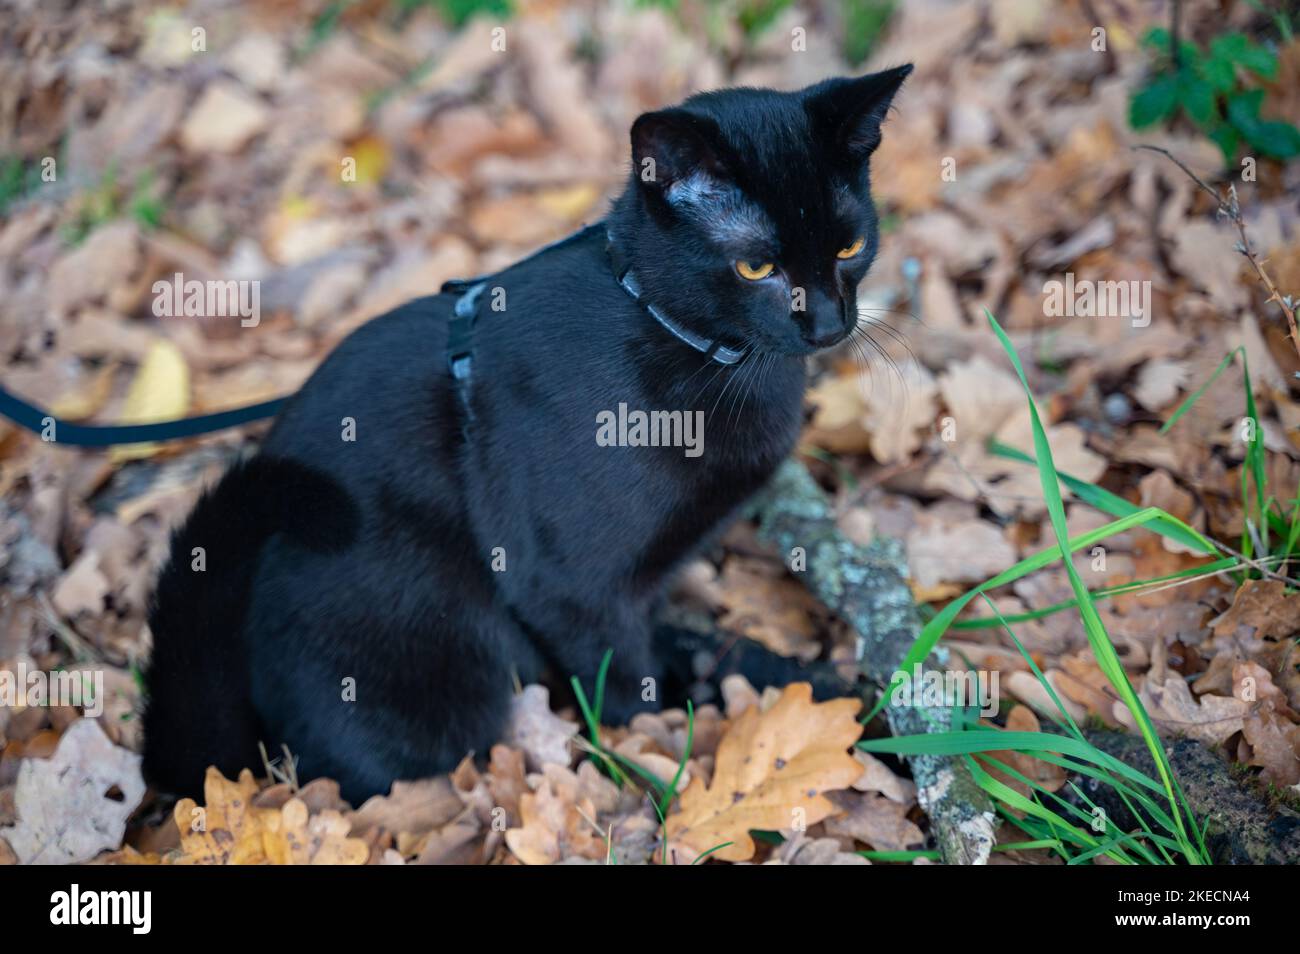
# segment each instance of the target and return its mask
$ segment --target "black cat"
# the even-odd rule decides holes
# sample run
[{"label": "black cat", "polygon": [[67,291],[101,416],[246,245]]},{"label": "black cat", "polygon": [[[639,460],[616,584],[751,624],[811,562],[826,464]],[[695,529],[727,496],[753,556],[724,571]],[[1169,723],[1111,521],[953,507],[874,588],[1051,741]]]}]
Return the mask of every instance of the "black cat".
[{"label": "black cat", "polygon": [[709,541],[791,450],[800,428],[805,355],[843,341],[858,323],[855,289],[873,260],[879,238],[867,167],[889,104],[911,66],[854,79],[832,79],[795,93],[740,88],[697,95],[676,108],[642,115],[631,128],[633,168],[627,188],[605,220],[481,282],[408,304],[365,325],[339,346],[282,412],[259,454],[226,474],[175,536],[150,619],[154,643],[145,716],[145,772],[156,788],[180,794],[196,793],[209,763],[229,775],[287,744],[303,777],[333,776],[352,801],[388,789],[392,780],[445,772],[470,751],[485,752],[503,727],[513,685],[550,673],[579,676],[590,689],[605,649],[614,649],[605,695],[605,721],[613,725],[656,700],[649,622],[674,569]]}]

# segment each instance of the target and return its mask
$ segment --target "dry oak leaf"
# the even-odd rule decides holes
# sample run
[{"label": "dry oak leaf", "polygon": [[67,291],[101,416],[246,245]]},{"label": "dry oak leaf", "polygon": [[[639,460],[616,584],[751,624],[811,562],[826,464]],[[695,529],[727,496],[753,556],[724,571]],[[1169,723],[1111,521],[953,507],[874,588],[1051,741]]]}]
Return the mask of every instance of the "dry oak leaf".
[{"label": "dry oak leaf", "polygon": [[824,825],[828,835],[862,842],[879,851],[901,851],[924,844],[924,835],[918,827],[907,818],[908,807],[873,793],[854,793],[834,792],[831,797],[842,813],[828,818]]},{"label": "dry oak leaf", "polygon": [[20,766],[14,796],[17,817],[14,826],[0,830],[0,843],[7,841],[17,859],[24,864],[78,864],[88,861],[105,849],[116,849],[121,843],[127,820],[146,793],[140,771],[140,756],[112,744],[95,719],[79,719],[66,730],[49,759],[30,757],[30,749]]},{"label": "dry oak leaf", "polygon": [[1288,720],[1265,704],[1253,710],[1243,721],[1243,735],[1252,752],[1248,764],[1264,768],[1260,778],[1281,787],[1300,785],[1300,726]]},{"label": "dry oak leaf", "polygon": [[[1166,648],[1162,636],[1157,636],[1152,645],[1152,665],[1137,695],[1161,734],[1185,735],[1211,746],[1219,745],[1243,728],[1243,719],[1249,712],[1251,705],[1237,698],[1209,695],[1195,699],[1182,676],[1168,669]],[[1117,700],[1112,708],[1115,718],[1132,730],[1136,728],[1136,721],[1125,705]]]},{"label": "dry oak leaf", "polygon": [[364,865],[369,858],[369,847],[363,839],[350,838],[351,823],[337,810],[328,810],[312,815],[305,802],[294,797],[277,812],[269,812],[264,818],[264,841],[267,863],[281,865]]},{"label": "dry oak leaf", "polygon": [[731,557],[724,564],[720,582],[724,611],[719,620],[720,626],[740,633],[762,644],[777,654],[809,661],[820,653],[822,647],[814,638],[816,631],[815,617],[821,606],[806,586],[790,577],[781,566],[759,559]]},{"label": "dry oak leaf", "polygon": [[863,768],[863,773],[852,785],[853,789],[860,792],[878,792],[892,801],[909,807],[916,802],[916,784],[910,780],[895,775],[884,762],[866,751],[856,750],[853,755]]},{"label": "dry oak leaf", "polygon": [[544,765],[550,763],[567,766],[573,761],[569,741],[578,732],[579,726],[554,714],[550,707],[549,690],[542,685],[529,685],[512,698],[509,721],[502,741],[524,751],[530,769],[540,771]]},{"label": "dry oak leaf", "polygon": [[371,797],[348,816],[353,831],[360,835],[374,826],[395,834],[403,832],[421,834],[445,824],[458,815],[464,809],[464,802],[456,792],[447,776],[438,776],[414,781],[394,780],[388,795]]},{"label": "dry oak leaf", "polygon": [[773,706],[762,712],[751,706],[735,720],[719,745],[711,786],[696,779],[681,797],[680,810],[665,820],[670,853],[676,863],[689,863],[708,850],[729,842],[710,856],[725,861],[747,861],[756,850],[749,830],[786,830],[796,819],[810,827],[835,812],[837,807],[826,797],[826,792],[848,788],[862,776],[862,765],[848,751],[862,733],[856,718],[861,703],[854,699],[839,699],[820,704],[814,704],[809,683],[794,683],[784,689]]},{"label": "dry oak leaf", "polygon": [[204,783],[205,808],[200,809],[192,799],[180,799],[173,812],[181,837],[180,853],[165,860],[178,864],[365,864],[370,852],[364,840],[347,837],[352,825],[339,811],[329,810],[312,815],[303,800],[294,797],[279,808],[261,808],[251,803],[259,788],[250,770],[244,769],[236,781],[226,780],[216,768],[209,766]]},{"label": "dry oak leaf", "polygon": [[596,860],[604,858],[606,849],[594,826],[597,811],[589,798],[579,794],[578,779],[566,769],[562,769],[567,778],[553,770],[540,779],[536,791],[520,797],[521,827],[508,829],[505,835],[507,847],[521,862],[531,865],[545,865],[576,857]]},{"label": "dry oak leaf", "polygon": [[1286,592],[1286,584],[1279,580],[1251,580],[1244,583],[1235,595],[1232,606],[1211,624],[1217,636],[1232,636],[1239,625],[1254,627],[1258,638],[1278,637],[1285,638],[1300,629],[1300,595]]}]

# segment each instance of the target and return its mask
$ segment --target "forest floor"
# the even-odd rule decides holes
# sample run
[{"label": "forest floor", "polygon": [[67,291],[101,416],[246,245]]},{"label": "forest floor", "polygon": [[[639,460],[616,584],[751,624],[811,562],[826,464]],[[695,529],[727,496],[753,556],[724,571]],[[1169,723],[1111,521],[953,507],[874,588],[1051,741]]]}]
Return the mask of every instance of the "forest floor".
[{"label": "forest floor", "polygon": [[[1276,800],[1300,799],[1300,604],[1286,542],[1300,506],[1300,360],[1284,319],[1212,196],[1166,156],[1133,146],[1161,146],[1225,196],[1233,183],[1252,250],[1277,289],[1300,292],[1300,166],[1261,159],[1226,178],[1220,149],[1189,125],[1133,131],[1128,106],[1151,64],[1139,38],[1158,22],[1135,0],[1039,4],[922,0],[897,9],[868,65],[915,64],[871,167],[882,218],[882,251],[862,291],[880,350],[840,353],[818,363],[801,454],[832,498],[847,538],[895,537],[905,543],[914,596],[926,614],[1055,541],[1036,468],[991,451],[989,441],[1033,453],[1029,403],[984,310],[1006,327],[1038,398],[1057,469],[1141,507],[1157,507],[1223,545],[1234,570],[1198,572],[1212,557],[1139,527],[1074,555],[1089,589],[1140,584],[1096,603],[1103,624],[1157,731],[1204,741]],[[849,70],[817,15],[789,8],[758,36],[703,30],[688,13],[635,5],[525,3],[504,23],[507,52],[493,51],[490,19],[452,31],[425,7],[400,21],[389,5],[197,4],[174,10],[30,7],[0,53],[0,123],[11,158],[0,157],[0,366],[5,388],[69,421],[111,422],[169,418],[237,407],[294,391],[340,339],[364,321],[445,281],[498,268],[596,218],[625,179],[627,129],[638,114],[719,84],[797,86]],[[861,853],[924,849],[929,825],[901,762],[848,751],[858,735],[858,699],[815,705],[799,692],[728,681],[720,704],[648,715],[601,731],[601,746],[688,794],[656,804],[631,778],[620,787],[596,764],[575,710],[554,711],[540,686],[518,696],[510,733],[482,765],[468,759],[450,776],[397,784],[390,795],[350,807],[328,779],[298,787],[283,759],[233,780],[210,776],[204,805],[158,806],[140,778],[140,670],[148,660],[147,600],[171,530],[235,454],[256,444],[261,425],[174,444],[79,452],[0,423],[0,669],[104,676],[95,717],[71,705],[0,705],[0,861],[518,863],[694,860],[707,849],[689,831],[755,744],[793,733],[824,794],[783,800],[764,838],[742,825],[714,860],[867,863]],[[992,724],[1032,731],[1056,711],[1028,655],[1077,721],[1134,728],[1075,611],[1043,612],[1075,595],[1060,561],[972,602],[943,642],[978,670],[998,673],[1005,706]],[[676,599],[786,656],[851,661],[853,638],[744,524],[685,573]],[[260,281],[260,320],[154,318],[152,286],[175,276]],[[1074,286],[1121,280],[1150,290],[1149,309],[1122,317],[1056,317],[1044,302],[1068,271]],[[1300,41],[1280,46],[1266,101],[1274,115],[1300,124]],[[1187,3],[1186,35],[1201,42],[1223,28],[1215,4]],[[1066,493],[1069,532],[1095,530],[1112,518]],[[995,854],[1001,863],[1056,863],[1056,853],[1033,848]],[[1060,768],[1020,763],[1048,791],[1067,784]],[[1213,381],[1191,410],[1161,429],[1193,391]],[[790,50],[791,30],[807,25],[808,51]],[[993,608],[1014,622],[1015,640],[991,619]]]}]

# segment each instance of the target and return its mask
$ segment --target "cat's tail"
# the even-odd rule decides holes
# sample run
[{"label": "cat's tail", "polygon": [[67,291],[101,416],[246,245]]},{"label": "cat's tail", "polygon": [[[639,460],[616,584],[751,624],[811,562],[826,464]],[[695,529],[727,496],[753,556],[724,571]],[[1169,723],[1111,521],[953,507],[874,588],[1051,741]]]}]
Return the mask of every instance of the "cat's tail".
[{"label": "cat's tail", "polygon": [[153,641],[152,657],[145,675],[144,744],[143,772],[157,790],[179,795],[201,795],[205,770],[212,764],[232,779],[242,769],[261,766],[258,744],[264,736],[251,699],[249,662],[244,629],[258,556],[265,542],[278,533],[310,551],[327,552],[346,547],[356,533],[355,507],[343,489],[325,475],[293,460],[259,455],[233,466],[201,500],[172,539],[170,556],[159,577],[149,617]]}]

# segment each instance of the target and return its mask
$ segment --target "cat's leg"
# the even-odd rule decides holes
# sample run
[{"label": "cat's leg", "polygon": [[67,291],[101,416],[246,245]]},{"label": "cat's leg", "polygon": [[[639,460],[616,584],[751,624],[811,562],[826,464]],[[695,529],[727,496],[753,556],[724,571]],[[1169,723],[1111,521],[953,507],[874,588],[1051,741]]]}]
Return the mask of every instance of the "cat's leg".
[{"label": "cat's leg", "polygon": [[741,674],[757,689],[799,682],[810,682],[815,699],[824,700],[855,693],[854,683],[833,663],[822,661],[802,662],[795,658],[780,655],[757,642],[733,632],[717,628],[708,618],[668,611],[656,621],[653,634],[653,651],[662,669],[665,705],[681,707],[688,698],[698,704],[721,701],[720,683],[728,675]]},{"label": "cat's leg", "polygon": [[344,797],[356,804],[370,795],[388,792],[392,780],[432,776],[452,769],[470,752],[484,757],[505,728],[513,682],[536,680],[540,666],[509,615],[466,579],[458,592],[421,576],[421,568],[370,552],[347,559],[306,561],[277,554],[276,566],[289,569],[263,581],[250,619],[254,703],[263,724],[267,748],[274,757],[283,743],[295,758],[301,779],[324,776],[338,780]]},{"label": "cat's leg", "polygon": [[604,592],[578,594],[553,591],[532,605],[526,625],[531,639],[545,657],[556,682],[563,686],[576,676],[589,700],[593,700],[602,661],[608,652],[610,657],[603,684],[602,722],[622,725],[638,712],[657,711],[661,706],[661,671],[651,646],[652,629],[647,611],[632,602],[606,598],[597,600]]}]

